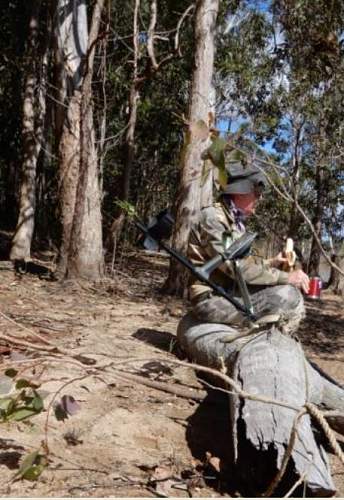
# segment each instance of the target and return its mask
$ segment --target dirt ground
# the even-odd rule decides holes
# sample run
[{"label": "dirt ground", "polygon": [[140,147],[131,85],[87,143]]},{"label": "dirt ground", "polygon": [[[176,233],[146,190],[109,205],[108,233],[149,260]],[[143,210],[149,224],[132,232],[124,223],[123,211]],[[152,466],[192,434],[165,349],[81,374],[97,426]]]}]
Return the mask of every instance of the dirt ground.
[{"label": "dirt ground", "polygon": [[[0,262],[0,361],[4,367],[12,366],[21,371],[21,375],[40,383],[45,395],[45,411],[29,420],[2,424],[0,443],[1,496],[60,497],[68,496],[77,497],[199,497],[238,496],[226,471],[229,438],[227,406],[225,396],[210,394],[201,402],[168,393],[119,376],[118,368],[140,375],[153,382],[163,382],[192,394],[204,388],[193,371],[183,366],[162,363],[166,360],[176,360],[179,353],[175,335],[178,321],[187,309],[182,301],[161,295],[158,291],[166,275],[167,258],[153,257],[137,251],[128,260],[119,262],[113,278],[94,288],[84,288],[79,285],[61,284],[31,273],[15,274],[8,262]],[[302,326],[300,335],[308,356],[337,380],[344,382],[343,300],[326,292],[320,301],[307,303],[308,315]],[[12,480],[24,456],[40,447],[45,438],[49,448],[49,464],[37,481]],[[63,395],[72,396],[78,403],[80,410],[63,421],[58,421],[54,414],[52,400],[59,401]],[[13,336],[34,345],[50,347],[45,340],[58,346],[65,354],[41,352],[34,354],[23,345],[15,346],[3,337]],[[344,470],[338,459],[328,450],[334,481],[338,489],[338,496],[344,496]],[[71,357],[79,354],[97,361],[97,367],[83,364]]]}]

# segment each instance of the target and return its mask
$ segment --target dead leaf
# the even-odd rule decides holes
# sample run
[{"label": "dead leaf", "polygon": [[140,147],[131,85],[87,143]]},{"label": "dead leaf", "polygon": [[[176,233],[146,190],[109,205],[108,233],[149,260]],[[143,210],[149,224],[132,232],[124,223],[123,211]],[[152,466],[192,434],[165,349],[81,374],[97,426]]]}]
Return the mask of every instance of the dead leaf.
[{"label": "dead leaf", "polygon": [[215,472],[220,473],[221,470],[220,465],[220,458],[212,455],[211,453],[207,451],[206,454],[206,463],[212,467]]},{"label": "dead leaf", "polygon": [[14,384],[12,378],[8,376],[4,375],[1,375],[0,378],[0,394],[1,396],[6,395],[12,392],[14,388]]},{"label": "dead leaf", "polygon": [[10,356],[11,360],[16,361],[25,361],[30,359],[29,357],[25,355],[18,351],[12,351]]},{"label": "dead leaf", "polygon": [[217,457],[211,457],[209,461],[209,465],[216,471],[214,472],[220,473],[221,470],[220,465],[220,459]]},{"label": "dead leaf", "polygon": [[154,471],[151,477],[151,480],[162,481],[172,477],[173,475],[173,471],[171,468],[162,466],[157,466]]},{"label": "dead leaf", "polygon": [[215,115],[212,111],[208,112],[208,120],[209,126],[213,126],[211,125],[215,124]]},{"label": "dead leaf", "polygon": [[174,496],[172,488],[175,483],[175,480],[168,479],[168,480],[161,482],[157,483],[155,489],[158,495],[166,498]]},{"label": "dead leaf", "polygon": [[11,351],[9,347],[5,346],[0,346],[0,354],[9,354]]}]

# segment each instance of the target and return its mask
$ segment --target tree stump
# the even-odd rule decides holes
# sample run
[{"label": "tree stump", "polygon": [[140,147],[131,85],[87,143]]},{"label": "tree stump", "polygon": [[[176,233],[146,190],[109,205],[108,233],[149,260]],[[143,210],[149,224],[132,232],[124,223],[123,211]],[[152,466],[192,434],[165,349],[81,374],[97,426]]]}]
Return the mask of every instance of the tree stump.
[{"label": "tree stump", "polygon": [[[274,326],[250,336],[237,338],[238,331],[225,324],[202,323],[189,314],[180,321],[177,334],[179,341],[190,359],[199,364],[219,369],[224,365],[228,373],[247,393],[288,403],[292,408],[240,398],[235,395],[229,395],[229,433],[232,441],[233,459],[238,480],[244,487],[245,493],[253,496],[265,493],[281,468],[298,412],[308,402],[333,410],[344,411],[344,390],[323,376],[307,361],[300,343],[295,339],[282,333]],[[295,442],[292,449],[286,472],[279,483],[279,494],[285,494],[298,479],[303,479],[311,496],[331,496],[336,492],[325,451],[316,438],[312,428],[310,415],[306,413],[298,421]]]}]

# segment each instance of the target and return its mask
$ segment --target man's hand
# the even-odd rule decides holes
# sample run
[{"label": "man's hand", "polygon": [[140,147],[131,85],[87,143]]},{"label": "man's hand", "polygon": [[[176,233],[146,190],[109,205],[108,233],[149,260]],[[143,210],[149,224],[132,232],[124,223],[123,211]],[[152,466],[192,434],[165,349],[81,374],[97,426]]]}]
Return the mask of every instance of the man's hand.
[{"label": "man's hand", "polygon": [[287,264],[288,263],[288,259],[285,257],[284,257],[282,252],[280,252],[277,256],[270,258],[269,261],[270,266],[276,268],[280,268],[283,264]]},{"label": "man's hand", "polygon": [[309,283],[310,281],[308,276],[301,270],[295,270],[289,274],[288,281],[288,283],[300,289],[305,293],[307,294],[309,290]]}]

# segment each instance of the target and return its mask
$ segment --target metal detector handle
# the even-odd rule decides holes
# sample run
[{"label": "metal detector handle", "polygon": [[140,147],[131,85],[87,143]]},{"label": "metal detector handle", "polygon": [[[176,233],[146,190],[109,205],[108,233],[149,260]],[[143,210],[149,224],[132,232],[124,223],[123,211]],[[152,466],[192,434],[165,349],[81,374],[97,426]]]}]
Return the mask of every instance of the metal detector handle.
[{"label": "metal detector handle", "polygon": [[[201,266],[196,267],[197,271],[203,276],[208,279],[210,275],[220,264],[229,260],[233,260],[242,258],[247,252],[250,248],[258,233],[246,232],[241,237],[236,240],[227,248],[225,252],[217,255],[213,258]],[[242,281],[244,279],[241,277]]]},{"label": "metal detector handle", "polygon": [[[240,311],[251,320],[254,321],[257,319],[248,308],[233,297],[232,297],[220,286],[213,282],[207,277],[202,273],[200,273],[198,268],[193,265],[187,258],[180,254],[174,249],[163,242],[159,241],[159,245],[168,253],[192,272],[193,275],[208,285],[220,296],[226,299],[232,304]],[[154,239],[151,235],[148,228],[144,224],[138,220],[135,220],[135,225],[145,234],[150,236]],[[222,255],[221,258],[222,261]]]},{"label": "metal detector handle", "polygon": [[233,263],[234,270],[235,272],[236,278],[239,288],[245,307],[249,310],[252,315],[254,315],[254,309],[251,301],[246,282],[243,277],[240,265],[237,261],[234,260]]},{"label": "metal detector handle", "polygon": [[208,279],[210,275],[223,261],[224,260],[222,254],[219,254],[201,266],[196,266],[196,268],[199,274],[201,274],[204,278]]}]

